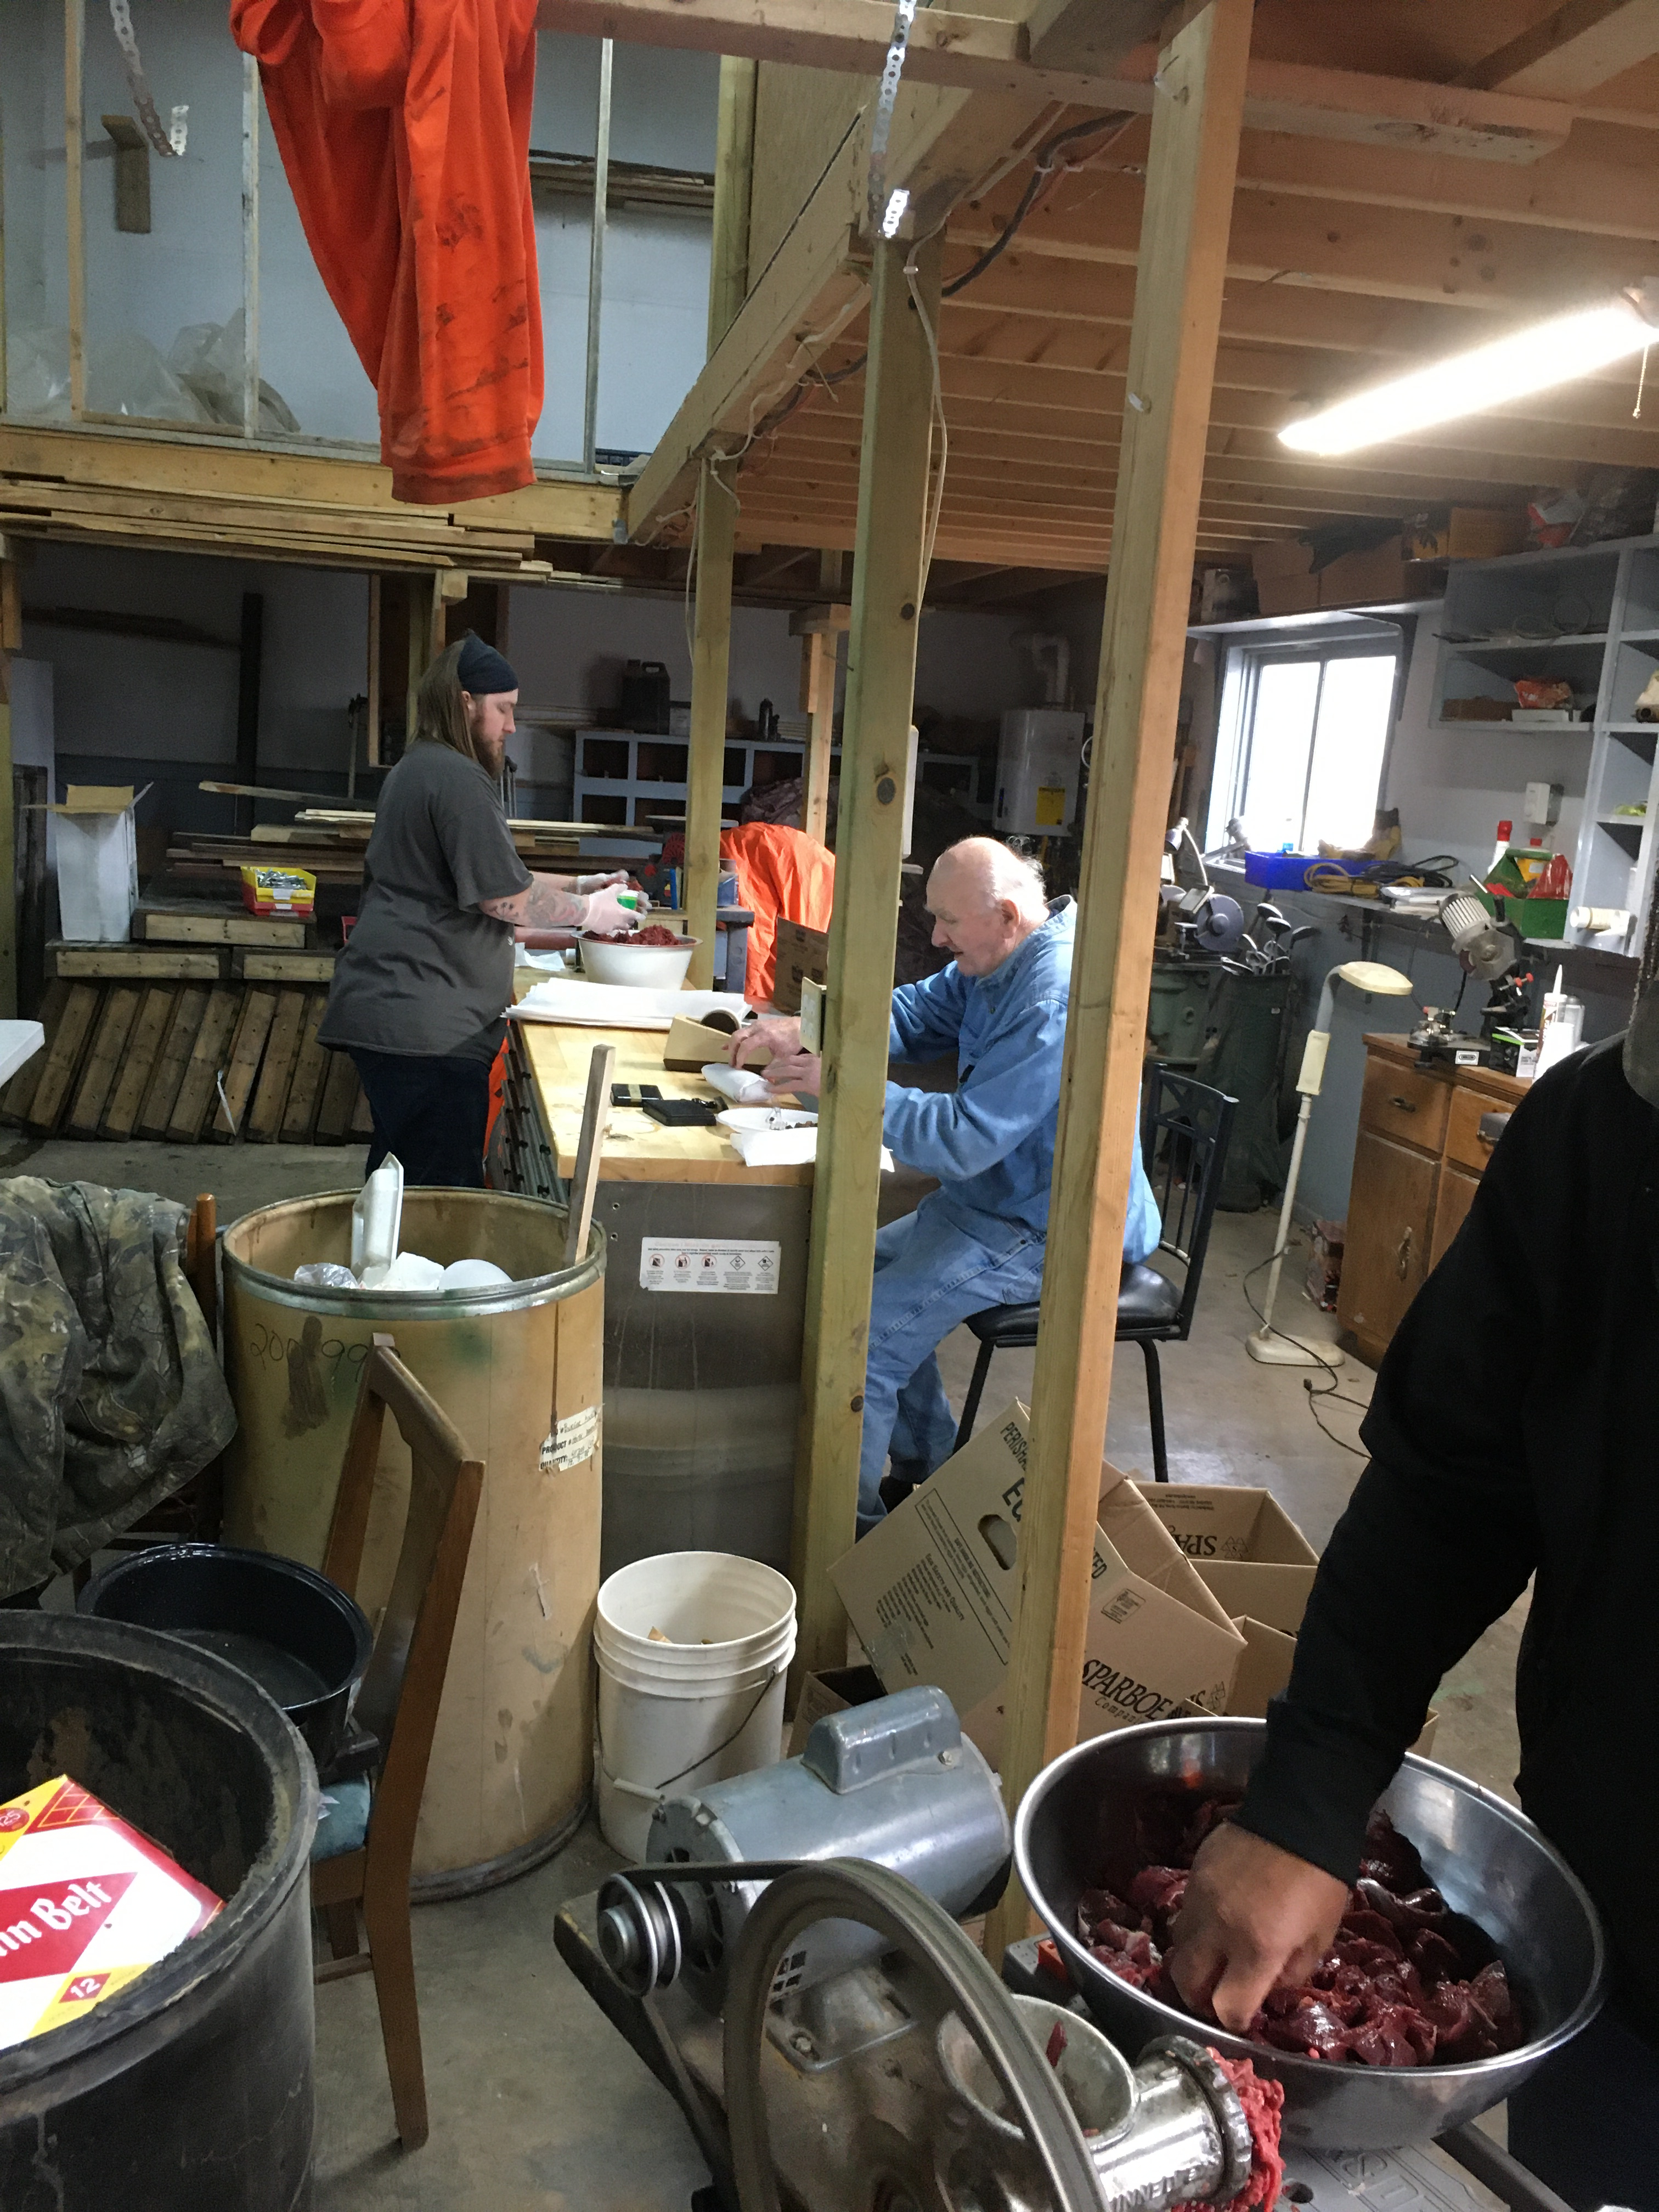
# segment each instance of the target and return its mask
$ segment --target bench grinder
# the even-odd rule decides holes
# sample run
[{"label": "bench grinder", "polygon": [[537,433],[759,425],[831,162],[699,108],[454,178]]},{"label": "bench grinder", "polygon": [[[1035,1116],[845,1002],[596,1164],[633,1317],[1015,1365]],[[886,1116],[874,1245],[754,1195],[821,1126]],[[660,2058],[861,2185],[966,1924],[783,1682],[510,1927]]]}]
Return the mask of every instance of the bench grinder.
[{"label": "bench grinder", "polygon": [[1249,2179],[1250,2134],[1237,2098],[1213,2057],[1184,2037],[1161,2038],[1132,2066],[1091,2023],[1037,1998],[1012,1996],[956,1921],[994,1902],[1006,1877],[1012,1837],[997,1781],[939,1690],[920,1686],[819,1720],[801,1757],[665,1802],[653,1816],[647,1865],[617,1875],[561,1913],[555,1935],[562,1956],[682,2104],[728,2212],[771,2212],[784,2201],[817,2212],[1158,2212],[1181,2203],[1229,2203]]}]

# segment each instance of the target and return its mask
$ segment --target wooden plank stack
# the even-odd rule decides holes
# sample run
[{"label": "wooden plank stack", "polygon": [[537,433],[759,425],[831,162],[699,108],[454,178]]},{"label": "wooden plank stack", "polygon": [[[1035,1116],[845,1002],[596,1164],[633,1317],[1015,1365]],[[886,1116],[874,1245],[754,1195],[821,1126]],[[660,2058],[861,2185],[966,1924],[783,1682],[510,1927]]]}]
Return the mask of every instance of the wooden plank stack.
[{"label": "wooden plank stack", "polygon": [[256,917],[230,908],[183,911],[143,907],[134,916],[131,944],[54,945],[46,948],[49,983],[41,1012],[46,1045],[13,1079],[0,1099],[0,1120],[43,1135],[203,1142],[349,1143],[368,1136],[371,1120],[353,1062],[317,1042],[336,955],[308,946],[305,923]]}]

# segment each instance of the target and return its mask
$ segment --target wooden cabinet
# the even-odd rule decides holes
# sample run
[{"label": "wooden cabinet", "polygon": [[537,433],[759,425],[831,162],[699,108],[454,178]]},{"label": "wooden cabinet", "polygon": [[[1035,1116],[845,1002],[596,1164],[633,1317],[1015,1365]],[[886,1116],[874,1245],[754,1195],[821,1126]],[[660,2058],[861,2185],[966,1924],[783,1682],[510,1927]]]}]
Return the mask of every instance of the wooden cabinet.
[{"label": "wooden cabinet", "polygon": [[1484,1115],[1512,1111],[1528,1086],[1485,1069],[1419,1068],[1407,1039],[1373,1035],[1366,1038],[1368,1056],[1347,1218],[1338,1316],[1360,1356],[1375,1364],[1427,1274],[1445,1253],[1470,1208],[1493,1142],[1480,1133]]}]

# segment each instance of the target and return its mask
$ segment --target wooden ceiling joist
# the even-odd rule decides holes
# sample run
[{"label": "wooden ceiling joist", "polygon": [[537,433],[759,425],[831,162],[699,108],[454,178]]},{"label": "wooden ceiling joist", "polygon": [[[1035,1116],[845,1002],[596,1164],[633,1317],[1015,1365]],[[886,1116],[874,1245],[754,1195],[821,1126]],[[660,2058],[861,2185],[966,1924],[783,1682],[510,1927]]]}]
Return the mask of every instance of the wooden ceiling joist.
[{"label": "wooden ceiling joist", "polygon": [[[1401,517],[1447,502],[1516,504],[1539,483],[1582,483],[1596,467],[1659,467],[1659,431],[1632,417],[1634,368],[1623,364],[1511,406],[1328,462],[1291,453],[1277,434],[1297,415],[1400,370],[1659,273],[1659,175],[1633,132],[1604,121],[1574,128],[1574,99],[1593,88],[1610,112],[1659,124],[1659,47],[1635,9],[1591,0],[1548,11],[1533,0],[1441,0],[1432,21],[1401,0],[1378,0],[1358,40],[1314,0],[1259,0],[1204,474],[1200,550],[1207,554],[1341,517]],[[1124,91],[1120,128],[1075,143],[995,260],[940,309],[939,379],[951,447],[938,543],[941,558],[1097,565],[1109,546],[1123,426],[1151,91],[1148,52],[1138,48],[1113,66]],[[730,332],[629,500],[630,528],[681,534],[689,471],[702,450],[741,453],[736,483],[746,532],[845,545],[856,496],[864,316],[860,129],[855,125],[744,307],[750,329]],[[1089,112],[1079,103],[1035,112],[995,150],[989,101],[975,93],[939,128],[957,149],[929,173],[963,176],[946,234],[946,289],[1000,240],[1028,191],[1033,147]],[[1447,94],[1457,89],[1547,106],[1506,149],[1458,137]],[[773,0],[718,0],[768,14]],[[689,13],[704,0],[648,0]]]},{"label": "wooden ceiling joist", "polygon": [[1648,0],[1569,0],[1462,74],[1458,82],[1475,88],[1535,94],[1544,99],[1571,100],[1592,91],[1659,53],[1659,13]]}]

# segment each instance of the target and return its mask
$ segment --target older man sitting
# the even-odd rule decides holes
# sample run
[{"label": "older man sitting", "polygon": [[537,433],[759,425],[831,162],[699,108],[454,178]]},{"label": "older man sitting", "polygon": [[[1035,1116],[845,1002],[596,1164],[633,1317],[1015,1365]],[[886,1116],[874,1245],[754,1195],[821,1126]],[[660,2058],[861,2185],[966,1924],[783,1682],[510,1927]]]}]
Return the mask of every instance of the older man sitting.
[{"label": "older man sitting", "polygon": [[[927,886],[935,945],[953,956],[941,973],[893,991],[890,1049],[893,1060],[921,1064],[956,1050],[958,1086],[945,1094],[887,1084],[884,1139],[900,1159],[939,1180],[942,1188],[878,1234],[865,1391],[859,1508],[860,1534],[884,1518],[883,1471],[889,1456],[902,1486],[924,1479],[951,1453],[956,1429],[935,1357],[939,1341],[970,1315],[989,1306],[1031,1302],[1041,1293],[1076,911],[1070,897],[1048,902],[1036,866],[994,840],[974,836],[945,850]],[[738,1064],[760,1062],[774,1087],[815,1096],[822,1063],[800,1049],[798,1020],[763,1018],[733,1041],[731,1055]],[[1136,1143],[1123,1248],[1125,1262],[1142,1261],[1158,1243],[1160,1219]]]}]

